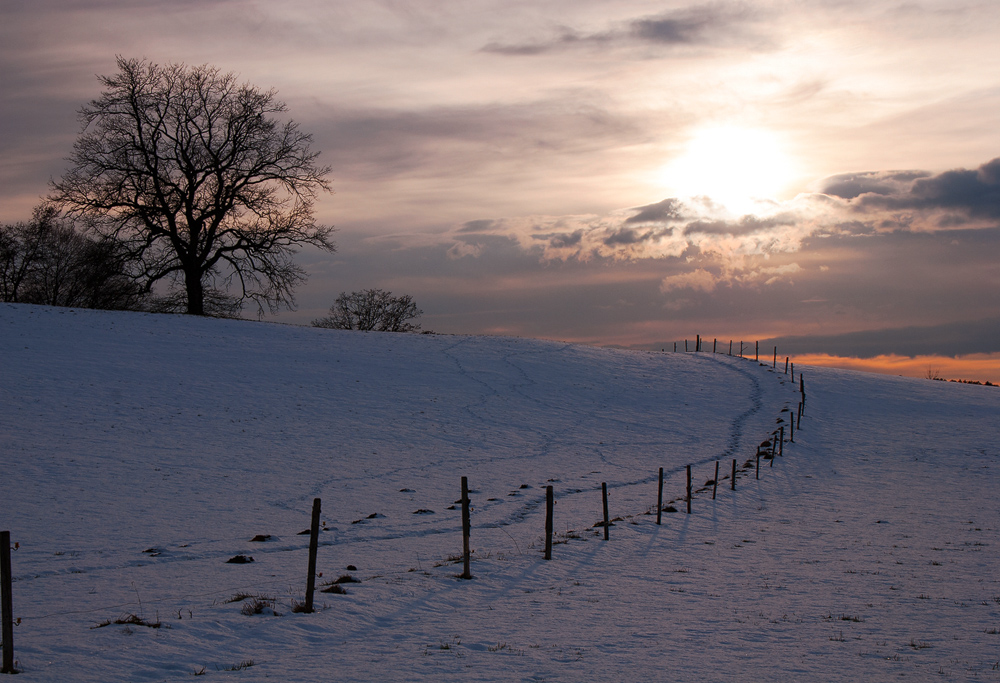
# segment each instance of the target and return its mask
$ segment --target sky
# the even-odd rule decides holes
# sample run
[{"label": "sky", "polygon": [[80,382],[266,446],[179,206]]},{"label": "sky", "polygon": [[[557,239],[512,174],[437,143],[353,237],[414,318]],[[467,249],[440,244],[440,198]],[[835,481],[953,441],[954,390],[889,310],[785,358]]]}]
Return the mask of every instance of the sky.
[{"label": "sky", "polygon": [[505,334],[639,348],[664,348],[690,337],[755,340],[822,363],[852,358],[852,366],[919,376],[937,367],[958,378],[1000,379],[1000,50],[1000,4],[992,2],[753,2],[400,2],[100,1],[10,1],[0,13],[0,221],[23,220],[64,170],[78,132],[77,109],[101,93],[97,75],[116,72],[116,56],[218,67],[264,89],[274,88],[331,171],[333,192],[317,202],[318,220],[336,227],[334,255],[304,248],[297,257],[310,279],[298,292],[298,309],[273,319],[301,324],[323,315],[340,292],[376,287],[415,297],[424,328],[445,333]]}]

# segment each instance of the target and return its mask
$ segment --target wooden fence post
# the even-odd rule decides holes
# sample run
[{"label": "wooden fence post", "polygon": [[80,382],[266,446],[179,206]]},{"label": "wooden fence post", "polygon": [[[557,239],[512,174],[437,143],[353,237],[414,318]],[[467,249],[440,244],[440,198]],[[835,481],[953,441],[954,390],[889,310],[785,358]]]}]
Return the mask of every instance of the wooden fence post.
[{"label": "wooden fence post", "polygon": [[759,480],[760,458],[760,448],[758,445],[756,456],[756,464],[755,479]]},{"label": "wooden fence post", "polygon": [[677,344],[676,340],[673,344],[673,350],[676,354],[677,350]]},{"label": "wooden fence post", "polygon": [[716,352],[717,344],[717,338],[716,338],[714,339],[713,340],[713,354],[717,353]]},{"label": "wooden fence post", "polygon": [[700,352],[701,350],[701,340],[700,335],[696,335],[696,343],[695,352]]},{"label": "wooden fence post", "polygon": [[794,384],[794,363],[791,363],[791,380]]},{"label": "wooden fence post", "polygon": [[794,443],[795,416],[793,413],[789,413],[790,417],[790,435],[789,442]]},{"label": "wooden fence post", "polygon": [[687,503],[687,514],[691,514],[692,485],[691,472],[691,465],[687,465],[686,469],[687,475],[686,499]]},{"label": "wooden fence post", "polygon": [[783,457],[783,453],[784,435],[785,429],[783,424],[780,428],[779,443],[779,451],[778,455]]},{"label": "wooden fence post", "polygon": [[730,340],[729,347],[729,352],[728,354],[731,358],[732,354],[733,344],[733,340]]},{"label": "wooden fence post", "polygon": [[461,578],[466,579],[471,579],[470,558],[470,534],[471,530],[470,509],[470,503],[467,477],[464,475],[461,479],[462,497],[463,552],[464,560],[464,569]]},{"label": "wooden fence post", "polygon": [[715,474],[713,482],[713,488],[712,499],[715,500],[716,498],[716,494],[718,482],[719,470],[719,461],[717,460],[715,464]]},{"label": "wooden fence post", "polygon": [[12,588],[11,554],[10,545],[10,531],[0,531],[0,603],[2,603],[2,612],[0,618],[2,625],[3,664],[0,673],[15,674],[14,665],[13,630]]},{"label": "wooden fence post", "polygon": [[755,361],[759,363],[759,341],[755,341]]},{"label": "wooden fence post", "polygon": [[315,585],[319,530],[321,506],[321,498],[314,498],[312,509],[312,516],[311,521],[307,580],[304,612],[309,613],[313,612],[313,601]]},{"label": "wooden fence post", "polygon": [[731,490],[736,491],[736,459],[732,460],[731,484]]},{"label": "wooden fence post", "polygon": [[803,404],[805,402],[806,396],[804,389],[804,380],[803,375],[800,371],[800,386],[801,400]]},{"label": "wooden fence post", "polygon": [[791,358],[786,356],[785,370],[784,374],[788,375],[788,372],[790,359]]},{"label": "wooden fence post", "polygon": [[686,338],[684,343],[685,345],[685,352],[688,352],[688,341]]},{"label": "wooden fence post", "polygon": [[663,469],[661,466],[659,469],[659,483],[658,487],[657,510],[657,515],[656,524],[661,525],[662,503],[663,481]]},{"label": "wooden fence post", "polygon": [[546,529],[545,560],[551,560],[553,525],[554,499],[553,485],[546,485]]},{"label": "wooden fence post", "polygon": [[776,345],[774,348],[774,352],[772,368],[776,369],[776,364],[777,352]]},{"label": "wooden fence post", "polygon": [[609,527],[610,525],[608,509],[607,488],[606,482],[602,482],[603,514],[604,512],[604,540],[609,540]]}]

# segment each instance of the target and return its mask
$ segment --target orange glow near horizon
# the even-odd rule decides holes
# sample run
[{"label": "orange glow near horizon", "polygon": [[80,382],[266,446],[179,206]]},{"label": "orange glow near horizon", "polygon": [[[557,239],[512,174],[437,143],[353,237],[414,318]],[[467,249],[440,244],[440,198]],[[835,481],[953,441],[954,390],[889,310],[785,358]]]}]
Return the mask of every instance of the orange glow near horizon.
[{"label": "orange glow near horizon", "polygon": [[1000,352],[991,354],[976,354],[956,357],[934,356],[918,356],[914,357],[891,355],[882,355],[871,358],[841,357],[824,354],[801,355],[793,358],[793,362],[803,365],[813,365],[911,377],[928,378],[928,373],[944,379],[967,380],[1000,384]]}]

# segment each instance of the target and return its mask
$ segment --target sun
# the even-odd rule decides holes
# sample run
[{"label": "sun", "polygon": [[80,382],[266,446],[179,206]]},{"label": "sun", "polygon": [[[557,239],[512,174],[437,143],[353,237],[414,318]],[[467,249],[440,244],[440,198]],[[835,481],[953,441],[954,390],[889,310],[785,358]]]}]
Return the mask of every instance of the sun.
[{"label": "sun", "polygon": [[693,133],[681,155],[660,169],[659,182],[672,192],[682,197],[706,196],[735,213],[748,213],[768,200],[777,199],[793,178],[792,163],[785,149],[786,145],[780,136],[769,130],[731,125],[700,128]]}]

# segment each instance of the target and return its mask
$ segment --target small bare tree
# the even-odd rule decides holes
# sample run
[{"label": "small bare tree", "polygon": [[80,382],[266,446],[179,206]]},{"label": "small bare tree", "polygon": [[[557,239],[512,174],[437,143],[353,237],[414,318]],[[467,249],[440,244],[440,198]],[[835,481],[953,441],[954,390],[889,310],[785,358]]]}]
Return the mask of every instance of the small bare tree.
[{"label": "small bare tree", "polygon": [[[318,152],[309,150],[310,139],[294,122],[280,123],[273,116],[287,111],[272,91],[262,91],[210,66],[161,65],[118,57],[119,74],[100,78],[105,92],[79,111],[83,129],[70,156],[71,168],[52,188],[51,200],[87,222],[89,231],[123,245],[134,267],[132,275],[149,289],[164,279],[182,292],[187,313],[203,315],[215,300],[231,308],[248,300],[274,311],[281,306],[294,307],[293,290],[306,276],[291,260],[295,245],[308,244],[332,251],[331,228],[315,224],[312,207],[318,191],[329,191],[329,168],[317,165]],[[236,294],[226,299],[231,286]]]},{"label": "small bare tree", "polygon": [[343,292],[336,300],[330,311],[332,315],[312,321],[312,325],[317,327],[352,330],[403,332],[420,331],[420,324],[407,322],[423,314],[409,295],[395,297],[389,292],[379,289],[366,289],[348,294]]}]

